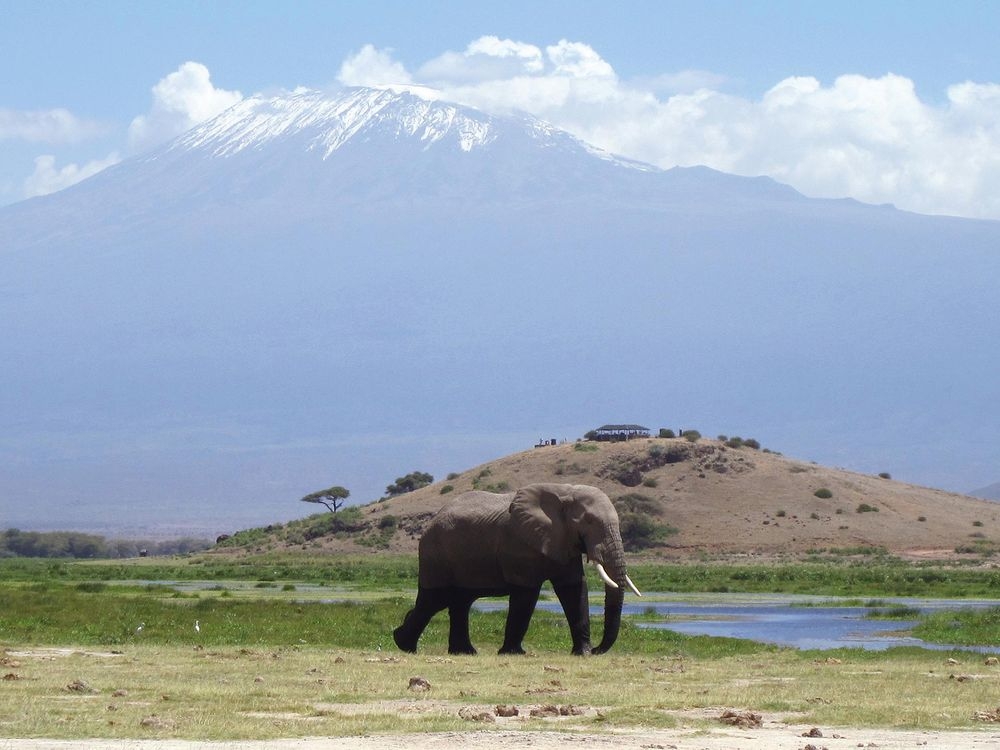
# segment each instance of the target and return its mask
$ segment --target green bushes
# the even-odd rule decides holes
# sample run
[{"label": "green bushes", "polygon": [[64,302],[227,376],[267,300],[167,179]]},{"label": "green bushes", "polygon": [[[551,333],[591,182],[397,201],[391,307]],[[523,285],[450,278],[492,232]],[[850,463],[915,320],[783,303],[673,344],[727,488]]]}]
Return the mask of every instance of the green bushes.
[{"label": "green bushes", "polygon": [[432,475],[426,472],[414,471],[402,477],[398,477],[393,484],[387,485],[386,490],[387,496],[392,497],[407,493],[431,484],[434,480]]},{"label": "green bushes", "polygon": [[829,489],[824,487],[818,489],[813,493],[816,498],[823,499],[829,499],[833,497],[833,492]]},{"label": "green bushes", "polygon": [[620,530],[624,546],[627,551],[635,551],[659,545],[670,535],[677,534],[679,530],[669,525],[657,521],[646,514],[629,512],[619,513]]},{"label": "green bushes", "polygon": [[724,436],[720,436],[720,440],[729,448],[741,448],[745,447],[755,450],[760,450],[760,443],[756,440],[752,438],[745,439],[738,436],[727,438]]}]

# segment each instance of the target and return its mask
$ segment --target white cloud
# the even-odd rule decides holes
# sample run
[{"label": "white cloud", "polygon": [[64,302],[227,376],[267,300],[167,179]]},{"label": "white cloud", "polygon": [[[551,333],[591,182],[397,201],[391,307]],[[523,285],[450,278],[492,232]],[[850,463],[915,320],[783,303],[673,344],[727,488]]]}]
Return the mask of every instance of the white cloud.
[{"label": "white cloud", "polygon": [[0,140],[11,139],[23,140],[31,142],[62,143],[74,143],[105,134],[106,127],[96,122],[79,118],[64,108],[25,112],[0,108]]},{"label": "white cloud", "polygon": [[118,154],[114,153],[104,159],[91,161],[81,166],[74,164],[68,164],[60,168],[56,168],[56,157],[51,155],[43,155],[36,158],[34,172],[25,181],[23,187],[23,197],[27,198],[44,195],[63,189],[91,176],[120,161]]},{"label": "white cloud", "polygon": [[344,85],[353,86],[369,86],[389,84],[409,84],[412,80],[403,65],[393,60],[389,50],[379,50],[370,44],[366,44],[360,51],[349,57],[342,63],[338,76],[338,81]]},{"label": "white cloud", "polygon": [[[828,85],[808,75],[781,80],[758,100],[725,93],[726,78],[707,71],[682,71],[629,81],[620,80],[612,66],[587,44],[563,40],[543,48],[523,42],[484,35],[461,52],[446,52],[422,65],[412,75],[387,52],[368,46],[363,51],[369,70],[377,66],[382,77],[434,86],[448,98],[490,110],[520,109],[532,113],[608,150],[664,167],[704,165],[741,175],[768,175],[816,197],[852,197],[870,203],[890,203],[919,212],[1000,218],[1000,84],[965,82],[950,86],[944,104],[921,101],[911,79],[890,73],[880,77],[843,75]],[[361,54],[347,62],[358,68]]]},{"label": "white cloud", "polygon": [[138,116],[131,123],[128,134],[130,150],[134,152],[146,149],[170,139],[211,118],[239,102],[243,97],[239,91],[229,91],[217,88],[212,84],[207,66],[196,62],[185,62],[175,71],[162,78],[152,89],[153,103],[149,113]]}]

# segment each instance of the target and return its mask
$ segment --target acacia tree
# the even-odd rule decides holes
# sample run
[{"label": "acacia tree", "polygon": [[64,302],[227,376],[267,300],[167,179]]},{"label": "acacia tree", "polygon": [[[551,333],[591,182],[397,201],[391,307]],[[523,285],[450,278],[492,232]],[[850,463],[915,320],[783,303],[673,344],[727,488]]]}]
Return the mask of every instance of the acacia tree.
[{"label": "acacia tree", "polygon": [[349,497],[349,490],[341,486],[334,486],[329,488],[311,493],[302,498],[301,501],[321,504],[327,507],[332,513],[336,513],[339,508],[343,505],[345,500]]}]

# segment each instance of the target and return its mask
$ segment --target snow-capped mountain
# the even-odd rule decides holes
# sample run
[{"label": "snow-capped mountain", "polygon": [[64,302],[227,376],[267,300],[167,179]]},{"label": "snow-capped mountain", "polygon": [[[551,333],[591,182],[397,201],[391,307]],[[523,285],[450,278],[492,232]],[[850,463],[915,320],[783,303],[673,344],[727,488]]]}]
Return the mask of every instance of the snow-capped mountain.
[{"label": "snow-capped mountain", "polygon": [[33,507],[58,520],[152,518],[160,526],[196,521],[218,531],[302,514],[295,500],[318,487],[342,483],[360,500],[372,499],[394,477],[417,468],[441,475],[549,436],[572,438],[607,421],[752,435],[770,447],[828,463],[956,489],[990,482],[1000,398],[990,374],[1000,365],[993,288],[1000,273],[1000,223],[925,217],[848,201],[811,200],[772,180],[735,177],[702,168],[662,170],[607,154],[526,115],[485,113],[409,89],[361,89],[252,97],[153,152],[123,162],[65,191],[0,209],[0,362],[0,525],[31,526]]}]

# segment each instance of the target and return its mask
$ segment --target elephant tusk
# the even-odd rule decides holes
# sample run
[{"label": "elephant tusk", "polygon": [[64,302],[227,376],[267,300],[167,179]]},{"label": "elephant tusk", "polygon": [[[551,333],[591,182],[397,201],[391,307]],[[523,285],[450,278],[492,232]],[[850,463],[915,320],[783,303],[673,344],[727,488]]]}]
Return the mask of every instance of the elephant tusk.
[{"label": "elephant tusk", "polygon": [[626,574],[625,580],[630,589],[639,597],[642,597],[642,594],[637,588],[630,578]]},{"label": "elephant tusk", "polygon": [[595,562],[595,566],[598,573],[601,578],[607,586],[615,589],[619,588],[618,584],[608,575],[602,564]]}]

